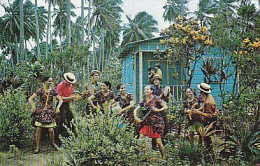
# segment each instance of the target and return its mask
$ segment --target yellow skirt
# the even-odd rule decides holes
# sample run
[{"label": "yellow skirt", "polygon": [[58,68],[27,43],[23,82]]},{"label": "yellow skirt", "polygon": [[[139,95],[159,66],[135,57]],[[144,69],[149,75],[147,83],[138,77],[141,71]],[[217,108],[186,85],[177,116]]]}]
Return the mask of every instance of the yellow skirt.
[{"label": "yellow skirt", "polygon": [[47,124],[45,125],[40,123],[36,121],[35,122],[35,126],[40,127],[47,128],[51,128],[56,127],[56,122],[52,122],[51,124]]}]

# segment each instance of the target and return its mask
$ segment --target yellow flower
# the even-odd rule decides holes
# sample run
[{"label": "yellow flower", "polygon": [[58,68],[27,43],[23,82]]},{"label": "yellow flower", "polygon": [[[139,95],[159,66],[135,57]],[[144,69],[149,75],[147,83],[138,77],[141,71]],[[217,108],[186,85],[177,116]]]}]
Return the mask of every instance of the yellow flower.
[{"label": "yellow flower", "polygon": [[212,45],[212,41],[208,39],[205,41],[205,44]]},{"label": "yellow flower", "polygon": [[243,40],[243,43],[249,43],[250,42],[249,38],[247,38]]},{"label": "yellow flower", "polygon": [[247,52],[249,51],[244,51],[245,54],[249,53]]},{"label": "yellow flower", "polygon": [[241,51],[239,51],[239,53],[241,56],[243,52]]},{"label": "yellow flower", "polygon": [[188,29],[186,27],[182,27],[182,30],[185,31]]},{"label": "yellow flower", "polygon": [[233,53],[237,55],[237,51],[233,51],[235,52]]},{"label": "yellow flower", "polygon": [[175,43],[178,43],[179,41],[178,37],[177,39],[176,37],[174,40]]},{"label": "yellow flower", "polygon": [[260,41],[257,42],[257,47],[260,47]]},{"label": "yellow flower", "polygon": [[205,27],[204,25],[201,29],[202,32],[205,33],[207,29],[206,25]]},{"label": "yellow flower", "polygon": [[195,34],[195,31],[191,30],[193,31],[190,31],[191,36],[192,35]]},{"label": "yellow flower", "polygon": [[168,54],[172,54],[173,52],[173,50],[172,49],[168,49]]},{"label": "yellow flower", "polygon": [[200,38],[200,36],[196,35],[197,36],[193,36],[194,41],[195,40],[199,40]]},{"label": "yellow flower", "polygon": [[182,20],[184,18],[180,15],[178,15],[178,20]]},{"label": "yellow flower", "polygon": [[205,40],[206,38],[206,36],[201,35],[200,38],[201,40]]},{"label": "yellow flower", "polygon": [[248,45],[254,48],[259,47],[260,42],[252,42],[254,43],[251,43]]},{"label": "yellow flower", "polygon": [[164,40],[160,40],[160,44],[164,44],[165,41]]},{"label": "yellow flower", "polygon": [[186,44],[186,40],[185,36],[182,40],[182,42],[185,46]]}]

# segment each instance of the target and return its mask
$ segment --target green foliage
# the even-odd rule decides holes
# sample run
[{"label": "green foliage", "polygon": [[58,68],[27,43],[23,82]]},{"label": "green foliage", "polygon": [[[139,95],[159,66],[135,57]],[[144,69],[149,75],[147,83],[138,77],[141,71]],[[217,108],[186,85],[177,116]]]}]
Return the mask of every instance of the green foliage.
[{"label": "green foliage", "polygon": [[260,128],[259,129],[260,119],[259,105],[260,97],[260,92],[259,90],[253,93],[253,92],[241,95],[240,98],[231,98],[228,103],[225,104],[224,115],[221,116],[220,119],[223,124],[221,125],[225,126],[225,138],[224,136],[225,141],[222,146],[224,147],[222,153],[224,157],[230,156],[243,160],[254,162],[259,162],[259,156],[260,152],[258,147],[260,142],[260,132],[259,134]]},{"label": "green foliage", "polygon": [[123,40],[121,46],[123,46],[123,47],[128,43],[140,40],[142,40],[154,37],[153,33],[159,31],[157,27],[155,26],[158,24],[156,20],[149,14],[144,11],[136,14],[134,19],[132,19],[128,16],[126,16],[129,22],[124,28],[123,31]]},{"label": "green foliage", "polygon": [[[1,5],[5,10],[5,14],[1,17],[0,30],[0,34],[3,35],[4,39],[3,43],[0,47],[5,51],[3,52],[5,55],[12,54],[12,58],[16,58],[16,45],[18,40],[19,42],[20,38],[20,10],[19,5],[20,1],[19,0],[15,0],[13,3],[8,6],[2,5],[1,3]],[[31,38],[36,39],[36,26],[34,4],[30,1],[26,0],[23,7],[24,11],[24,36],[27,41]],[[43,38],[44,34],[45,26],[47,22],[46,9],[43,7],[38,7],[38,13],[40,20],[39,18],[40,30],[40,38]]]},{"label": "green foliage", "polygon": [[165,146],[165,148],[167,152],[168,159],[167,163],[170,165],[196,165],[205,163],[204,159],[207,157],[206,151],[204,147],[203,146],[199,144],[195,144],[191,143],[184,139],[177,139],[173,137],[172,137]]},{"label": "green foliage", "polygon": [[[62,149],[65,156],[67,160],[67,164],[72,165],[134,165],[138,165],[138,161],[142,161],[142,155],[138,154],[140,150],[138,146],[138,140],[134,136],[134,129],[131,127],[127,127],[123,120],[114,113],[110,114],[106,109],[105,114],[98,112],[95,117],[91,114],[87,117],[77,116],[74,122],[75,128],[75,132],[70,132],[71,136],[67,138],[63,138],[63,142]],[[74,114],[77,113],[73,110]]]},{"label": "green foliage", "polygon": [[191,165],[202,163],[203,159],[203,155],[202,154],[206,152],[203,148],[203,146],[201,145],[194,144],[184,140],[182,140],[177,142],[178,144],[178,150],[177,152],[180,159],[181,160],[185,160],[189,161]]},{"label": "green foliage", "polygon": [[18,147],[25,147],[31,143],[32,141],[32,134],[31,134],[33,129],[31,125],[30,114],[30,112],[27,104],[27,100],[23,91],[17,91],[16,93],[12,93],[11,94],[9,90],[2,94],[0,96],[0,118],[1,116],[0,123],[0,143],[1,141],[0,148],[3,149],[7,149],[10,145],[14,145]]}]

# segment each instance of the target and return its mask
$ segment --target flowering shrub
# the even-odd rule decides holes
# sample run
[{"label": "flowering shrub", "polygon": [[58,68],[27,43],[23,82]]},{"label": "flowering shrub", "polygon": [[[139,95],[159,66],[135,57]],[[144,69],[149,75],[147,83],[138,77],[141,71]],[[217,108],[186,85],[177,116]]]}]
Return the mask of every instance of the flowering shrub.
[{"label": "flowering shrub", "polygon": [[[179,15],[175,22],[168,28],[161,31],[161,36],[164,38],[160,42],[161,45],[165,46],[166,50],[165,51],[165,57],[179,62],[183,65],[188,68],[187,73],[189,77],[188,84],[189,85],[192,79],[194,70],[197,62],[201,58],[204,53],[206,47],[213,44],[209,30],[206,26],[201,27],[197,20],[188,20]],[[161,54],[159,46],[154,54]],[[187,74],[183,73],[185,77],[185,79]]]}]

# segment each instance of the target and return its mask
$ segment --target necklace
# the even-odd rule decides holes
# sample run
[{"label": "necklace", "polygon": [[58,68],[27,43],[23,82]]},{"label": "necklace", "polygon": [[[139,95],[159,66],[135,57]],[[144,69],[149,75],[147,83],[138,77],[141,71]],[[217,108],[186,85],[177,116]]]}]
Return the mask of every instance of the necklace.
[{"label": "necklace", "polygon": [[44,88],[44,95],[46,96],[46,100],[44,108],[46,110],[48,107],[49,97],[51,89],[49,86],[48,90],[46,86]]}]

